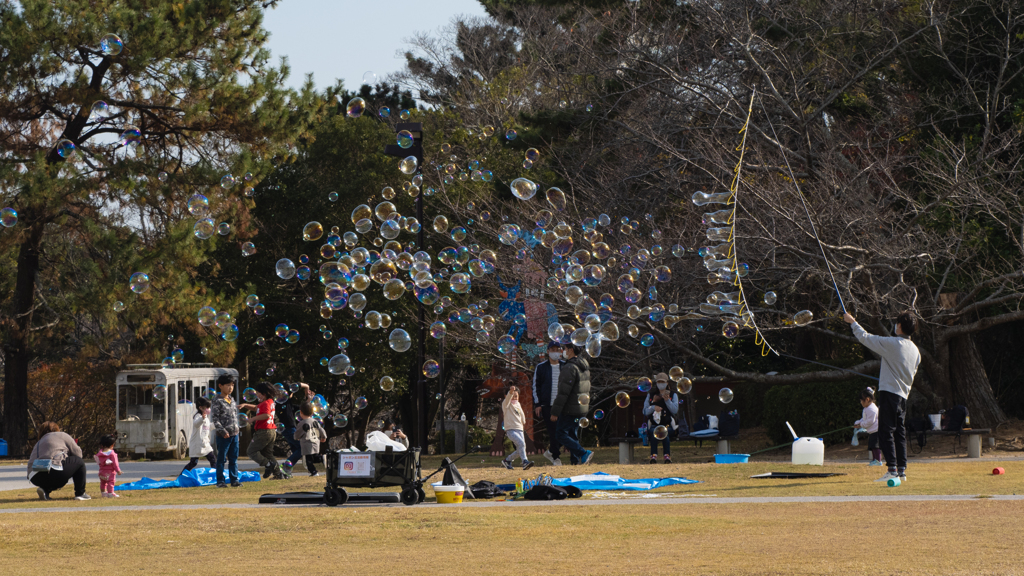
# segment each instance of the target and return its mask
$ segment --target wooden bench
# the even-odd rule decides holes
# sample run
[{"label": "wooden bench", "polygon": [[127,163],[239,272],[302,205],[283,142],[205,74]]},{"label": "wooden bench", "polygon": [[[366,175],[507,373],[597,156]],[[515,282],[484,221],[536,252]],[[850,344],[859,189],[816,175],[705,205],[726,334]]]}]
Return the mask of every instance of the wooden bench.
[{"label": "wooden bench", "polygon": [[[636,463],[635,454],[635,444],[642,443],[643,439],[638,437],[614,437],[608,439],[608,441],[618,443],[619,449],[619,464],[626,464]],[[680,441],[717,441],[717,454],[731,454],[731,449],[730,441],[738,436],[721,436],[717,435],[693,436],[687,434],[673,439],[673,442]]]},{"label": "wooden bench", "polygon": [[907,436],[908,445],[912,441],[916,441],[916,436],[923,433],[927,436],[967,436],[967,450],[969,458],[980,458],[982,450],[982,436],[991,434],[991,429],[985,428],[977,429],[964,429],[960,431],[930,430],[922,432],[912,432],[908,431]]}]

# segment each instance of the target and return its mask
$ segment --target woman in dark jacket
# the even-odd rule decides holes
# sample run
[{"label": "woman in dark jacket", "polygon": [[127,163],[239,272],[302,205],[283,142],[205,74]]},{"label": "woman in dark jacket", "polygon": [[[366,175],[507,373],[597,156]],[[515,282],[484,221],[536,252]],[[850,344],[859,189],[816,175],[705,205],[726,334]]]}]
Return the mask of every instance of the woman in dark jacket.
[{"label": "woman in dark jacket", "polygon": [[[41,500],[50,500],[50,493],[65,486],[69,481],[73,480],[75,495],[75,500],[91,500],[90,496],[85,493],[86,479],[86,467],[82,457],[83,453],[73,438],[67,434],[62,432],[57,424],[47,421],[40,426],[39,431],[42,435],[30,454],[27,468],[29,481],[37,487],[37,494]],[[43,471],[33,470],[33,464],[38,460],[50,462],[49,469]]]}]

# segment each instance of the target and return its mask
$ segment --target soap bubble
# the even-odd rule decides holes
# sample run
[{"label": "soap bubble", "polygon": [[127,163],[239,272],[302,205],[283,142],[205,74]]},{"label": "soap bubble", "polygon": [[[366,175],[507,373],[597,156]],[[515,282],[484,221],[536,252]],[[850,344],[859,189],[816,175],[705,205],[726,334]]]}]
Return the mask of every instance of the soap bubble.
[{"label": "soap bubble", "polygon": [[725,404],[730,403],[734,398],[734,394],[732,390],[728,388],[722,388],[719,392],[718,396],[720,401]]},{"label": "soap bubble", "polygon": [[674,382],[679,382],[683,379],[685,375],[684,371],[681,367],[677,366],[673,366],[668,372],[669,378]]},{"label": "soap bubble", "polygon": [[739,331],[739,325],[735,322],[730,321],[723,324],[722,332],[723,336],[730,339],[734,338],[738,335]]},{"label": "soap bubble", "polygon": [[411,148],[414,143],[414,138],[411,132],[407,130],[400,130],[396,136],[396,142],[399,147],[403,149]]},{"label": "soap bubble", "polygon": [[203,240],[209,239],[215,233],[215,224],[213,220],[209,218],[205,218],[198,221],[194,224],[193,231],[196,238]]},{"label": "soap bubble", "polygon": [[515,338],[512,336],[507,334],[499,337],[497,346],[500,353],[505,354],[511,352],[515,349],[516,343]]},{"label": "soap bubble", "polygon": [[171,357],[175,363],[180,363],[184,361],[184,352],[181,348],[176,348],[171,352]]},{"label": "soap bubble", "polygon": [[276,273],[279,278],[287,280],[293,278],[296,273],[296,268],[293,262],[287,258],[283,258],[278,260],[275,267]]},{"label": "soap bubble", "polygon": [[137,294],[145,293],[150,287],[150,279],[147,273],[141,272],[136,272],[130,276],[129,286],[132,291]]},{"label": "soap bubble", "polygon": [[223,176],[220,181],[220,186],[224,189],[228,189],[232,187],[238,180],[230,173]]},{"label": "soap bubble", "polygon": [[655,337],[651,334],[647,333],[642,336],[640,340],[641,344],[646,347],[651,347],[655,341]]},{"label": "soap bubble", "polygon": [[637,389],[641,392],[647,393],[651,390],[652,386],[652,382],[650,378],[646,377],[642,377],[637,380]]},{"label": "soap bubble", "polygon": [[399,115],[400,119],[404,120],[408,120],[411,116],[411,112],[406,109],[404,109],[400,111]]},{"label": "soap bubble", "polygon": [[209,201],[203,194],[195,194],[188,199],[187,208],[190,214],[198,218],[205,218],[209,213]]},{"label": "soap bubble", "polygon": [[242,395],[243,400],[248,403],[256,402],[257,400],[256,392],[252,387],[248,387],[243,390]]},{"label": "soap bubble", "polygon": [[663,425],[658,425],[660,426],[655,427],[653,431],[653,435],[655,439],[660,441],[665,439],[668,435],[668,431],[667,427]]},{"label": "soap bubble", "polygon": [[615,401],[616,405],[620,408],[627,408],[630,404],[630,398],[628,393],[624,391],[616,392]]},{"label": "soap bubble", "polygon": [[133,126],[128,126],[121,134],[118,141],[119,145],[133,148],[141,142],[141,131],[137,128]]},{"label": "soap bubble", "polygon": [[518,135],[516,130],[514,129],[510,129],[506,132],[505,136],[508,141],[510,141],[515,140]]},{"label": "soap bubble", "polygon": [[589,393],[580,393],[577,399],[580,405],[589,405],[590,401],[590,397]]},{"label": "soap bubble", "polygon": [[0,225],[7,228],[15,226],[18,220],[18,214],[16,210],[10,207],[6,207],[0,210]]},{"label": "soap bubble", "polygon": [[154,400],[161,401],[165,400],[167,396],[167,389],[165,385],[159,384],[154,387],[152,392]]},{"label": "soap bubble", "polygon": [[346,108],[346,115],[351,118],[357,118],[361,116],[365,110],[366,106],[366,103],[364,99],[360,97],[355,97],[348,102]]},{"label": "soap bubble", "polygon": [[398,300],[404,293],[406,288],[401,279],[393,278],[386,283],[383,288],[383,295],[389,300]]},{"label": "soap bubble", "polygon": [[286,334],[285,341],[290,344],[294,344],[299,341],[300,337],[300,333],[294,329],[290,329]]},{"label": "soap bubble", "polygon": [[535,148],[529,148],[525,154],[526,159],[532,162],[536,162],[539,158],[539,151]]},{"label": "soap bubble", "polygon": [[238,415],[237,421],[240,428],[244,428],[248,426],[249,422],[249,416],[244,412],[239,412]]},{"label": "soap bubble", "polygon": [[548,336],[550,340],[555,341],[559,341],[563,338],[565,334],[565,330],[561,324],[556,322],[549,325],[548,330]]},{"label": "soap bubble", "polygon": [[348,423],[348,419],[347,415],[341,414],[336,414],[333,419],[334,425],[337,427],[345,427]]},{"label": "soap bubble", "polygon": [[793,322],[798,325],[805,325],[809,323],[813,320],[813,313],[808,310],[802,310],[793,315]]},{"label": "soap bubble", "polygon": [[566,207],[566,198],[564,193],[557,187],[552,187],[546,193],[546,200],[556,211],[564,211]]},{"label": "soap bubble", "polygon": [[302,233],[304,241],[316,241],[322,237],[324,230],[322,225],[319,222],[313,221],[306,224],[303,229]]},{"label": "soap bubble", "polygon": [[403,174],[408,175],[412,175],[417,171],[418,167],[418,159],[414,156],[409,156],[400,161],[399,165],[399,169]]},{"label": "soap bubble", "polygon": [[377,74],[372,71],[365,71],[362,77],[362,83],[371,87],[375,86],[378,82],[378,78]]},{"label": "soap bubble", "polygon": [[252,308],[259,304],[259,297],[255,294],[249,294],[246,298],[245,302],[246,306]]},{"label": "soap bubble", "polygon": [[692,381],[686,377],[682,377],[677,383],[677,391],[681,394],[687,394],[691,391],[692,387]]},{"label": "soap bubble", "polygon": [[113,305],[113,310],[118,313],[124,311],[126,307],[124,303],[120,301],[116,301]]},{"label": "soap bubble", "polygon": [[344,354],[337,354],[330,359],[328,363],[328,371],[334,375],[340,375],[345,373],[347,369],[351,366],[351,362],[348,356]]},{"label": "soap bubble", "polygon": [[117,56],[122,52],[123,46],[122,40],[116,34],[104,34],[100,40],[100,51],[106,56]]},{"label": "soap bubble", "polygon": [[399,328],[392,331],[389,337],[389,346],[397,352],[404,352],[410,349],[412,343],[409,334],[403,329]]},{"label": "soap bubble", "polygon": [[355,406],[358,410],[362,410],[368,407],[368,400],[363,396],[359,396],[355,401]]},{"label": "soap bubble", "polygon": [[231,226],[228,222],[223,222],[218,225],[217,230],[217,234],[224,236],[228,235],[231,231]]},{"label": "soap bubble", "polygon": [[589,426],[590,422],[588,418],[586,417],[581,417],[577,422],[579,427],[582,428],[586,428]]},{"label": "soap bubble", "polygon": [[216,310],[210,306],[203,306],[198,313],[198,320],[201,325],[207,327],[214,325],[217,314]]},{"label": "soap bubble", "polygon": [[437,321],[430,325],[430,336],[436,339],[439,339],[445,336],[446,332],[446,325],[442,321]]},{"label": "soap bubble", "polygon": [[393,390],[395,383],[393,378],[389,376],[384,376],[380,379],[379,384],[381,389],[386,392]]},{"label": "soap bubble", "polygon": [[70,157],[74,154],[76,148],[75,144],[71,140],[63,139],[58,142],[56,146],[56,150],[58,155],[62,158],[66,159]]},{"label": "soap bubble", "polygon": [[440,368],[438,362],[434,360],[428,360],[423,364],[422,369],[422,373],[428,378],[435,378],[439,376],[440,372]]},{"label": "soap bubble", "polygon": [[511,182],[510,187],[513,194],[518,198],[522,200],[529,200],[534,197],[539,187],[537,184],[530,180],[523,178],[516,178]]},{"label": "soap bubble", "polygon": [[388,106],[384,106],[379,109],[378,114],[380,118],[385,119],[391,116],[391,110]]},{"label": "soap bubble", "polygon": [[764,303],[769,306],[775,304],[777,300],[777,294],[773,291],[769,291],[764,294]]},{"label": "soap bubble", "polygon": [[221,335],[221,338],[226,341],[233,341],[237,340],[239,333],[239,328],[235,324],[231,324],[225,328]]},{"label": "soap bubble", "polygon": [[602,420],[605,414],[603,410],[599,409],[598,409],[594,411],[593,416],[594,420]]},{"label": "soap bubble", "polygon": [[109,105],[103,101],[95,101],[91,107],[89,121],[101,120],[110,117]]},{"label": "soap bubble", "polygon": [[250,256],[256,253],[256,249],[255,245],[251,242],[244,242],[241,249],[243,256]]}]

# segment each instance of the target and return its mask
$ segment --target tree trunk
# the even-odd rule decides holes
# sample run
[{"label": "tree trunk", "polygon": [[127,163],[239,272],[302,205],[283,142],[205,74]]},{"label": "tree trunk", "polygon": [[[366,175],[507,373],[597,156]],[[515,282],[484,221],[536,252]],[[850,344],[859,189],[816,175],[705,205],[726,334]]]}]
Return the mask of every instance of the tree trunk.
[{"label": "tree trunk", "polygon": [[973,335],[968,334],[952,338],[949,343],[949,372],[954,401],[968,407],[973,427],[994,427],[1006,421],[1007,417],[997,403]]},{"label": "tree trunk", "polygon": [[4,343],[5,361],[4,409],[5,417],[3,435],[8,444],[10,456],[23,456],[27,454],[28,434],[28,413],[27,386],[30,358],[29,341],[34,305],[35,280],[39,267],[39,257],[44,225],[38,222],[31,225],[19,250],[17,275],[9,325]]}]

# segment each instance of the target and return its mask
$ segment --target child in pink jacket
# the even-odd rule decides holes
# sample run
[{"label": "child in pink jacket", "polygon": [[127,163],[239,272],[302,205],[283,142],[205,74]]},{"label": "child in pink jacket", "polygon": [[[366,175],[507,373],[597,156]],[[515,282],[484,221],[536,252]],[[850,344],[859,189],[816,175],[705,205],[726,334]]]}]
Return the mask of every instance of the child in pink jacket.
[{"label": "child in pink jacket", "polygon": [[95,455],[95,459],[99,466],[99,475],[101,492],[103,497],[112,498],[120,497],[114,491],[114,487],[116,476],[122,474],[116,452],[113,447],[117,439],[112,435],[106,435],[101,438],[101,450]]}]

